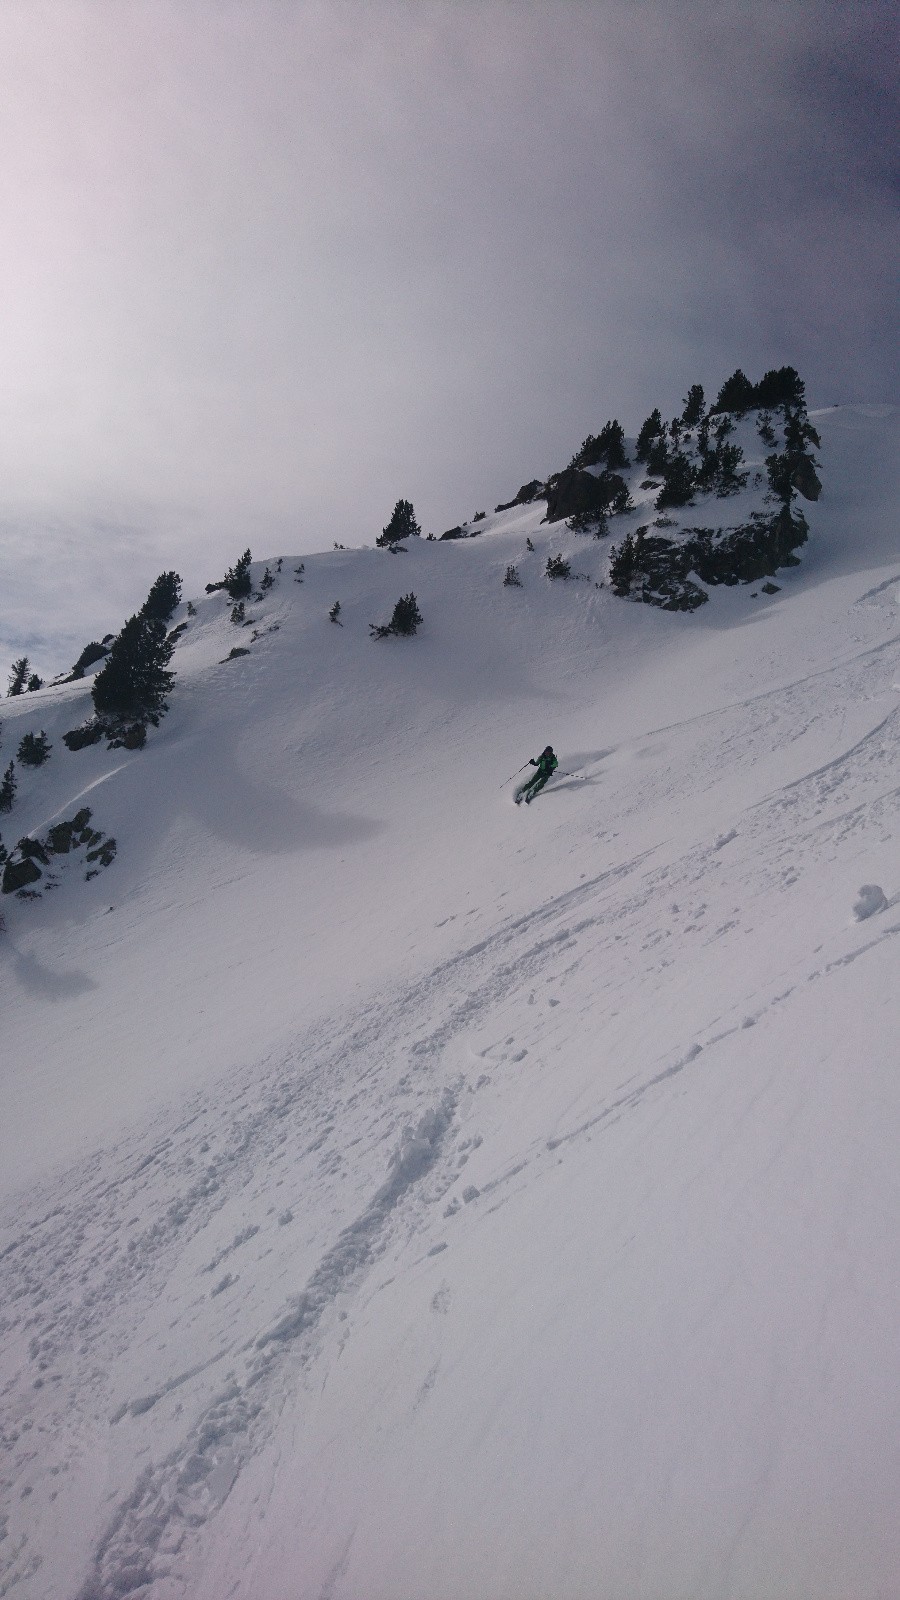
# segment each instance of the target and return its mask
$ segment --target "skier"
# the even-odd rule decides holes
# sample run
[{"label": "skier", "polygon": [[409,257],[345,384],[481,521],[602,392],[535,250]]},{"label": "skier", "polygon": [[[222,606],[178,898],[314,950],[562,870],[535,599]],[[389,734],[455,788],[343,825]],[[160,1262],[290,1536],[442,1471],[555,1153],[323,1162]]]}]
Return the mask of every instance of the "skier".
[{"label": "skier", "polygon": [[515,798],[517,805],[524,797],[525,803],[529,803],[545,785],[558,766],[558,760],[551,745],[547,745],[538,759],[530,759],[529,764],[537,768],[536,774],[527,781]]}]

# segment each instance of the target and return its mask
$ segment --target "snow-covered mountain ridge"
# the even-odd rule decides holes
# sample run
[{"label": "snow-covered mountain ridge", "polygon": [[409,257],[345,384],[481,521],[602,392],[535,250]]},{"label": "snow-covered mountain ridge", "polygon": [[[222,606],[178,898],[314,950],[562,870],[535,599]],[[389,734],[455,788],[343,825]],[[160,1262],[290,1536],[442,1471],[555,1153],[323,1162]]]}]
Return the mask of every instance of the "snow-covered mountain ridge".
[{"label": "snow-covered mountain ridge", "polygon": [[[3,756],[28,728],[45,728],[54,754],[21,784],[5,836],[40,832],[84,805],[119,849],[113,865],[87,884],[79,867],[38,903],[3,902],[3,1457],[0,1592],[50,1600],[124,1595],[402,1600],[423,1596],[891,1596],[896,1570],[896,1196],[897,705],[900,569],[896,540],[896,412],[875,407],[818,414],[824,483],[800,565],[779,575],[777,595],[720,587],[693,617],[620,603],[603,587],[608,544],[542,521],[541,502],[492,516],[481,539],[305,557],[301,584],[290,561],[242,631],[221,594],[203,598],[177,647],[171,710],[142,752],[63,749],[60,736],[89,710],[89,684],[71,684],[3,703]],[[563,771],[527,814],[511,809],[503,780],[551,739]],[[372,642],[367,629],[412,589],[426,619],[415,639]],[[560,550],[589,581],[548,582],[544,563]],[[859,886],[882,885],[886,905],[857,921]],[[250,655],[225,659],[257,629]]]}]

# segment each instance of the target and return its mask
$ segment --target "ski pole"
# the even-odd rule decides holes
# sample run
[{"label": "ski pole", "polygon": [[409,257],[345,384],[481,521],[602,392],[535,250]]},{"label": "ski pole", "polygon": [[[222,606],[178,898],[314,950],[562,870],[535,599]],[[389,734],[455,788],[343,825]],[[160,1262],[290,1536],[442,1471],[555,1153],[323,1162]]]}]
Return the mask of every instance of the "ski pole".
[{"label": "ski pole", "polygon": [[507,783],[524,771],[527,766],[531,764],[530,761],[526,761],[523,765],[523,767],[519,769],[501,784],[501,788],[506,786]]}]

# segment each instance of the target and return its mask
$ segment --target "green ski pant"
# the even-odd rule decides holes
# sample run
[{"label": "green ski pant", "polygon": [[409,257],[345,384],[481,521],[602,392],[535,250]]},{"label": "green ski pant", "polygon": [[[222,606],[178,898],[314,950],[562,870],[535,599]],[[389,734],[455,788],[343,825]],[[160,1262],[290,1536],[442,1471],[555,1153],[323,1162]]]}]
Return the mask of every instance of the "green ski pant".
[{"label": "green ski pant", "polygon": [[534,778],[530,780],[523,791],[524,797],[530,801],[546,784],[549,780],[550,774],[544,774],[539,772]]}]

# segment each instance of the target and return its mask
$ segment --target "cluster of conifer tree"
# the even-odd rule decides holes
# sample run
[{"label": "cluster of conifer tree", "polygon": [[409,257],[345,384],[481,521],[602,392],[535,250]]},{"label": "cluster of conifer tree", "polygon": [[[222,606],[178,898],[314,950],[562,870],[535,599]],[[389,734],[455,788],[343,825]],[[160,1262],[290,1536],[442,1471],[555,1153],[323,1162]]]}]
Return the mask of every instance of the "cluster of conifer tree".
[{"label": "cluster of conifer tree", "polygon": [[[758,428],[764,443],[774,447],[778,440],[772,424],[772,410],[783,412],[784,447],[765,458],[770,489],[788,513],[797,486],[810,498],[816,498],[820,488],[812,448],[821,442],[806,412],[805,387],[794,367],[768,370],[756,385],[739,368],[723,383],[713,405],[706,409],[703,387],[697,383],[689,389],[680,415],[665,423],[658,408],[651,412],[640,428],[635,455],[646,466],[649,480],[660,480],[656,509],[689,505],[697,492],[727,496],[743,489],[749,475],[742,467],[743,451],[728,439],[734,431],[733,417],[759,410]],[[627,595],[642,566],[644,530],[633,537],[629,534],[611,554],[610,581],[615,593]]]}]

